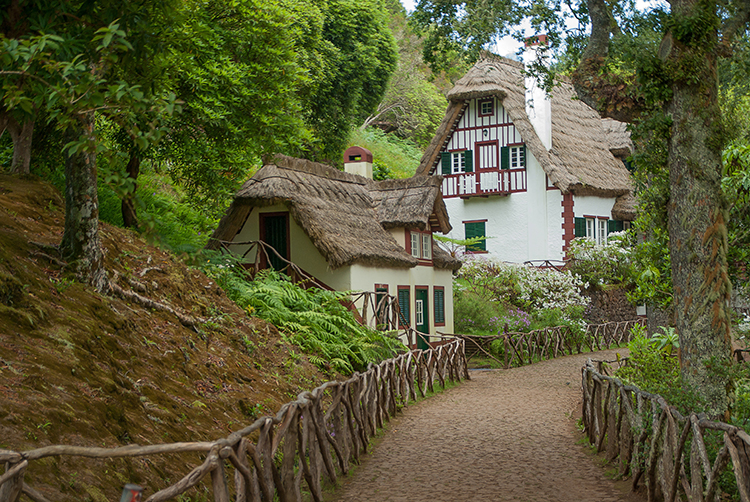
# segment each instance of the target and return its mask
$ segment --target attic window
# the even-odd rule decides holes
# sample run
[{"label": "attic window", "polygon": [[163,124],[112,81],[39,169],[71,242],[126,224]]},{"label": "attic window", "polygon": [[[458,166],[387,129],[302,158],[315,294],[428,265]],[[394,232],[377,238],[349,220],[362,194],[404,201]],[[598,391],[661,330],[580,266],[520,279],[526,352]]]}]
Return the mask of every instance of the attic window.
[{"label": "attic window", "polygon": [[478,104],[479,106],[479,116],[481,117],[494,115],[494,98],[490,98],[488,99],[480,100]]},{"label": "attic window", "polygon": [[411,231],[409,236],[410,244],[410,253],[415,258],[425,260],[432,260],[432,255],[431,251],[432,247],[432,236],[430,232]]}]

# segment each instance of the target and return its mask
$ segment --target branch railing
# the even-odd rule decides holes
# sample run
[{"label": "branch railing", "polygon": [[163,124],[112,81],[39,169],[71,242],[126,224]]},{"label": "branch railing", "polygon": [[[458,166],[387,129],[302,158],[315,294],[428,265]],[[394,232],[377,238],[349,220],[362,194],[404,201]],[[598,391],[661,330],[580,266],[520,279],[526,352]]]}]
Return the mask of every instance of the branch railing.
[{"label": "branch railing", "polygon": [[[622,476],[631,475],[634,492],[644,482],[649,502],[662,499],[668,502],[683,500],[690,502],[718,501],[720,496],[719,479],[727,464],[731,461],[739,497],[742,502],[750,502],[750,436],[744,430],[726,423],[710,420],[703,414],[691,414],[685,417],[667,403],[662,396],[651,394],[599,373],[590,359],[582,370],[583,410],[583,422],[588,439],[598,452],[606,451],[606,461],[619,461],[618,473]],[[707,445],[706,436],[713,436],[718,448],[712,461]]]},{"label": "branch railing", "polygon": [[[365,373],[355,373],[349,380],[328,382],[311,391],[302,392],[295,401],[285,404],[275,416],[262,417],[247,427],[217,441],[163,444],[145,446],[131,445],[112,449],[59,445],[24,451],[0,450],[0,464],[5,464],[6,470],[0,477],[0,502],[18,502],[22,493],[35,502],[48,502],[47,497],[27,484],[24,479],[27,470],[33,469],[34,463],[49,457],[71,456],[105,459],[186,453],[204,454],[206,459],[177,482],[161,489],[147,498],[145,502],[158,502],[172,499],[201,484],[209,477],[214,502],[249,502],[278,500],[282,502],[301,502],[306,491],[315,502],[323,501],[322,487],[325,480],[336,485],[340,475],[348,473],[352,463],[357,463],[368,448],[369,440],[398,410],[439,385],[444,389],[448,381],[455,382],[469,378],[462,340],[454,340],[430,350],[415,350],[377,364],[371,364]],[[226,481],[229,473],[234,483]]]},{"label": "branch railing", "polygon": [[[645,326],[645,319],[631,320],[587,325],[585,333],[581,336],[568,326],[548,327],[528,332],[511,332],[490,336],[468,335],[453,335],[466,341],[467,361],[477,354],[482,353],[499,362],[506,368],[531,364],[535,361],[555,358],[566,355],[579,354],[586,349],[593,352],[608,349],[614,345],[620,345],[630,341],[632,328],[637,325]],[[502,361],[490,354],[489,345],[496,340],[502,340],[504,348]]]}]

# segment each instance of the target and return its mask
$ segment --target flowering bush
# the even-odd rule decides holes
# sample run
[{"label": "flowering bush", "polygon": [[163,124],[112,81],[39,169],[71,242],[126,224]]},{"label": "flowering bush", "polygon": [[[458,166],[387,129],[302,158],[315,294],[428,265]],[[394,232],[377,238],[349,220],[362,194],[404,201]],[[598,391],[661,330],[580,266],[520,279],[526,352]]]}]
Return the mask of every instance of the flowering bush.
[{"label": "flowering bush", "polygon": [[548,269],[541,269],[520,265],[504,263],[480,257],[468,259],[459,271],[458,276],[461,287],[488,301],[494,301],[512,305],[523,310],[559,309],[563,310],[571,306],[585,306],[589,301],[579,293],[586,285],[578,278],[569,273]]},{"label": "flowering bush", "polygon": [[503,263],[481,257],[469,258],[460,270],[454,286],[454,307],[455,327],[457,332],[504,332],[506,327],[508,331],[527,331],[548,326],[569,325],[577,332],[585,330],[585,324],[582,319],[583,311],[589,300],[579,292],[586,286],[578,278],[567,272]]},{"label": "flowering bush", "polygon": [[596,289],[608,284],[632,283],[634,276],[634,268],[632,264],[631,242],[632,236],[628,231],[609,234],[606,244],[598,244],[590,238],[575,238],[570,245],[569,252],[573,259],[569,262],[567,269],[590,287]]}]

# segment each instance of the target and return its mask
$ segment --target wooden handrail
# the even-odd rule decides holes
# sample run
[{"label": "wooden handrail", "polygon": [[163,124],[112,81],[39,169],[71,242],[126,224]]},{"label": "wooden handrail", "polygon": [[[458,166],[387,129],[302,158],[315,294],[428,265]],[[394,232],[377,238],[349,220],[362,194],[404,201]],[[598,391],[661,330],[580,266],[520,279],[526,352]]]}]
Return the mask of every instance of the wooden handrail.
[{"label": "wooden handrail", "polygon": [[[750,436],[744,430],[726,423],[710,420],[703,414],[692,413],[686,417],[670,406],[662,396],[649,393],[598,372],[590,359],[582,369],[583,423],[590,443],[596,446],[598,452],[606,451],[606,458],[609,463],[618,459],[620,475],[631,474],[634,492],[644,480],[649,501],[660,499],[670,502],[674,502],[680,493],[687,501],[718,501],[718,479],[726,464],[731,461],[741,502],[750,502]],[[721,447],[711,463],[704,438],[707,431],[714,431],[722,436]]]},{"label": "wooden handrail", "polygon": [[[632,328],[637,325],[644,325],[646,320],[640,319],[633,320],[587,325],[585,335],[579,339],[568,326],[549,327],[527,332],[511,332],[490,336],[457,334],[453,336],[463,339],[467,342],[467,348],[475,348],[489,356],[486,348],[493,340],[504,340],[504,366],[508,368],[532,363],[536,361],[555,358],[560,356],[583,353],[584,348],[593,351],[608,349],[614,345],[619,345],[630,341]],[[473,357],[473,353],[467,355],[467,361]]]},{"label": "wooden handrail", "polygon": [[224,438],[211,442],[177,443],[141,446],[133,445],[116,448],[92,448],[64,445],[51,446],[25,451],[0,450],[0,463],[6,463],[6,472],[0,475],[0,502],[16,502],[22,493],[33,500],[43,502],[48,499],[24,483],[24,475],[38,460],[53,456],[74,456],[105,459],[148,456],[188,452],[200,452],[206,455],[206,459],[174,484],[162,488],[147,498],[146,502],[169,500],[200,484],[210,474],[214,502],[230,502],[230,492],[225,474],[230,465],[234,472],[234,491],[236,501],[275,500],[301,502],[303,485],[309,491],[314,501],[322,501],[321,483],[324,478],[335,485],[339,476],[347,473],[352,462],[358,463],[362,454],[366,453],[370,439],[382,425],[397,413],[400,404],[405,405],[434,389],[436,382],[444,388],[448,381],[457,382],[468,377],[463,340],[454,339],[446,344],[427,350],[414,350],[377,364],[370,364],[365,373],[355,373],[349,380],[328,382],[309,392],[302,392],[297,399],[282,406],[275,416],[266,416]]}]

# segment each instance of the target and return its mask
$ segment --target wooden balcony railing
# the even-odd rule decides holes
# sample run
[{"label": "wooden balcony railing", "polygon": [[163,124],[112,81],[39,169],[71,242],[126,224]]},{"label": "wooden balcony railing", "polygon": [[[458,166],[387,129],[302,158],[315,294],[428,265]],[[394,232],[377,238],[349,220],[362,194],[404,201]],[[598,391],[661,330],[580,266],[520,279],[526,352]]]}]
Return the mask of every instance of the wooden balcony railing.
[{"label": "wooden balcony railing", "polygon": [[450,175],[445,176],[443,183],[443,196],[447,198],[452,197],[462,197],[497,195],[505,195],[517,192],[523,192],[527,190],[527,180],[526,169],[492,169],[490,170],[479,170],[475,172]]}]

